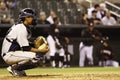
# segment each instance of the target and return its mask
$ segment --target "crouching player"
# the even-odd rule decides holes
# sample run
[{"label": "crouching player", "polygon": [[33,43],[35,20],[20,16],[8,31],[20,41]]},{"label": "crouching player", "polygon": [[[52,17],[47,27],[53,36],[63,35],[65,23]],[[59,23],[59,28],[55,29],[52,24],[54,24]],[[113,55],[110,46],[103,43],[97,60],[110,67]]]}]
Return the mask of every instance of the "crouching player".
[{"label": "crouching player", "polygon": [[39,63],[37,62],[39,62],[39,58],[36,57],[37,54],[44,53],[48,52],[49,48],[47,45],[46,47],[42,49],[38,49],[30,46],[29,41],[30,36],[31,38],[31,33],[30,26],[33,25],[33,27],[36,23],[36,14],[34,10],[30,8],[26,8],[22,10],[21,11],[19,15],[19,23],[18,23],[14,25],[9,29],[5,38],[4,39],[2,47],[2,53],[1,55],[4,60],[9,66],[7,69],[13,76],[26,76],[26,74],[24,70],[31,69],[37,67]]},{"label": "crouching player", "polygon": [[110,45],[109,44],[107,39],[105,40],[103,40],[101,41],[102,45],[100,49],[99,53],[98,57],[99,55],[99,66],[106,66],[119,67],[119,63],[117,61],[113,60],[114,55],[113,52],[113,51]]}]

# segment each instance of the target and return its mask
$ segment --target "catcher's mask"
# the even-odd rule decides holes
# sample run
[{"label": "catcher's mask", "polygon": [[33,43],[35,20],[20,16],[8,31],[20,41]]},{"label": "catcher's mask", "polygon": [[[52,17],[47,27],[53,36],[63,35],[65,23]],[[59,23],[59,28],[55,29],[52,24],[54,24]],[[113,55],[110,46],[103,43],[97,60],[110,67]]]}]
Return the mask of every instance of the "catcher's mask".
[{"label": "catcher's mask", "polygon": [[36,15],[37,15],[35,10],[34,10],[30,8],[26,8],[22,10],[21,11],[19,14],[19,22],[20,22],[24,21],[26,17],[33,17],[33,19],[31,25],[36,25],[37,23]]}]

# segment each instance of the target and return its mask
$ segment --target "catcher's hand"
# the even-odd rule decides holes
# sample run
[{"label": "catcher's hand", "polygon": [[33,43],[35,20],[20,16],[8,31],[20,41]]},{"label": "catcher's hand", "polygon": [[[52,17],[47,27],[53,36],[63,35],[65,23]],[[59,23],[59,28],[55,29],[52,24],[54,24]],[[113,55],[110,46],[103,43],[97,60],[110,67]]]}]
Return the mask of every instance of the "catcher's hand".
[{"label": "catcher's hand", "polygon": [[[47,44],[47,43],[46,39],[42,36],[37,37],[34,41],[34,44],[35,48],[39,49],[40,51],[41,49],[41,52],[45,50],[43,49],[47,50],[45,49],[49,48]],[[47,52],[47,51],[46,50],[46,52]]]}]

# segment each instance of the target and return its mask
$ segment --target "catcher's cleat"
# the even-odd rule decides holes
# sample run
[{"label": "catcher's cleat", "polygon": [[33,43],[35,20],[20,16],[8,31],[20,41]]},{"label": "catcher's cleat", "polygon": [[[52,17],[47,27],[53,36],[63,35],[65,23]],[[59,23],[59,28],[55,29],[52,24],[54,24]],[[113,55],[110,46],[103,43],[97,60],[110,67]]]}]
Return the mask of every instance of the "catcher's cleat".
[{"label": "catcher's cleat", "polygon": [[19,76],[27,76],[24,70],[20,71],[19,72]]},{"label": "catcher's cleat", "polygon": [[23,71],[14,70],[10,65],[7,69],[11,75],[12,74],[14,76],[27,76],[25,72]]}]

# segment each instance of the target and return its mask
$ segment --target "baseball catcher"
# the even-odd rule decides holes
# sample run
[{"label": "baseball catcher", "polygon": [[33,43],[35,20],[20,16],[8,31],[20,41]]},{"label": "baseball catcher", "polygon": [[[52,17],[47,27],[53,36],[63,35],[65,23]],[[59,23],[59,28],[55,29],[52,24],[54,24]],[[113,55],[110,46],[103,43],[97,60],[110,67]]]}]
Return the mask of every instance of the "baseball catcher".
[{"label": "baseball catcher", "polygon": [[14,24],[8,31],[4,39],[2,47],[2,53],[1,55],[3,59],[9,66],[7,69],[13,76],[26,76],[25,70],[34,68],[39,66],[40,59],[38,57],[37,59],[37,54],[40,54],[45,53],[49,51],[49,47],[47,46],[44,38],[42,37],[40,37],[40,40],[38,40],[39,38],[35,40],[36,47],[32,47],[29,42],[29,38],[30,39],[32,34],[31,33],[31,25],[35,26],[37,21],[36,20],[36,14],[35,10],[34,10],[30,8],[26,8],[22,10],[21,10],[19,15],[19,19],[18,23]]}]

